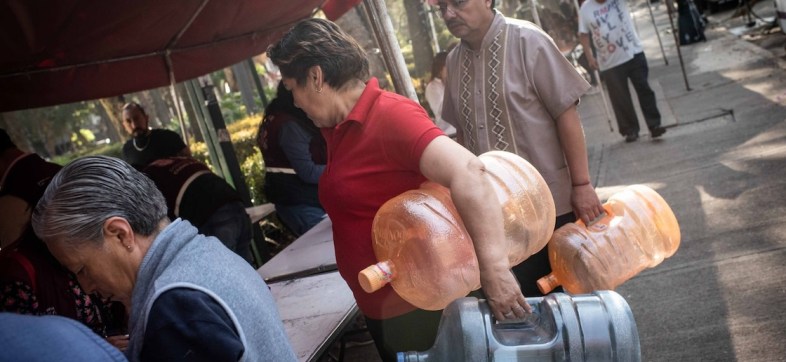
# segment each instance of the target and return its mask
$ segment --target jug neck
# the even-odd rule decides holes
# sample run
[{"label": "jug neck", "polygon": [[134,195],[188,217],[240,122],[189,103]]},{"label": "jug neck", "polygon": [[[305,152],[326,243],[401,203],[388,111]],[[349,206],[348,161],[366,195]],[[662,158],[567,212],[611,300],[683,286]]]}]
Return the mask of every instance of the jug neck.
[{"label": "jug neck", "polygon": [[395,270],[392,261],[386,260],[367,267],[358,273],[358,280],[362,288],[365,292],[370,293],[380,289],[384,286],[392,281],[395,277]]},{"label": "jug neck", "polygon": [[544,295],[547,294],[556,288],[561,285],[561,284],[557,277],[554,273],[551,273],[541,278],[537,281],[537,285],[539,289]]}]

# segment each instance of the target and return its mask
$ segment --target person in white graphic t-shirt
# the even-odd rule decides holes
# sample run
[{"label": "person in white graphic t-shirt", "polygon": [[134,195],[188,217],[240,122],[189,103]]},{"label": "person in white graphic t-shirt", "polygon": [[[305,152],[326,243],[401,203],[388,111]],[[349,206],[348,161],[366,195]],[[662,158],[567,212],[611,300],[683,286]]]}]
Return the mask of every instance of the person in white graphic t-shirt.
[{"label": "person in white graphic t-shirt", "polygon": [[629,10],[625,0],[587,0],[581,6],[579,14],[579,30],[581,43],[584,49],[590,49],[590,36],[597,51],[596,57],[590,52],[586,52],[590,67],[601,71],[601,77],[606,83],[620,132],[625,138],[626,142],[635,142],[639,136],[639,123],[632,101],[628,84],[629,78],[635,89],[641,109],[652,138],[658,138],[667,131],[661,125],[661,116],[657,107],[655,95],[648,82],[648,66],[641,42],[635,30]]}]

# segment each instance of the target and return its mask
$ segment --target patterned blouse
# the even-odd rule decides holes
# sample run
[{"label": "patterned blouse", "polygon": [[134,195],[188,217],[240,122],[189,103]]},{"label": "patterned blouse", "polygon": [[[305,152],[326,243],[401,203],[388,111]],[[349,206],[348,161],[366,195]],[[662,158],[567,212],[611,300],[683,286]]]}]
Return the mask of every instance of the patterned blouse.
[{"label": "patterned blouse", "polygon": [[[30,315],[56,315],[57,313],[52,307],[42,310],[31,285],[27,283],[18,281],[0,284],[0,300],[2,303],[1,309],[7,312]],[[106,330],[104,318],[110,319],[111,312],[108,303],[103,302],[95,303],[93,301],[96,297],[92,297],[84,292],[75,279],[74,275],[70,275],[69,285],[69,289],[76,301],[76,315],[78,320],[90,328],[99,335],[106,336]]]}]

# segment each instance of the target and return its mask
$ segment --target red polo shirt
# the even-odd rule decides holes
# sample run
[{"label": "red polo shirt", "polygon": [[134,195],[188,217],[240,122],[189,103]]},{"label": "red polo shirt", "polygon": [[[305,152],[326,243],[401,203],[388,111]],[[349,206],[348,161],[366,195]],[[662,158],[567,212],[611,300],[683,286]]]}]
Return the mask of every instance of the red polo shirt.
[{"label": "red polo shirt", "polygon": [[367,316],[374,319],[384,319],[393,317],[417,309],[397,295],[390,285],[370,294],[364,292],[358,282],[358,271],[377,262],[372,246],[371,232],[373,219],[378,209],[388,200],[408,190],[415,189],[426,180],[419,169],[421,155],[428,144],[443,133],[431,120],[423,108],[411,100],[397,94],[381,90],[376,79],[371,78],[357,103],[345,120],[333,128],[322,128],[328,151],[328,162],[319,183],[320,200],[332,221],[336,259],[339,271],[351,289],[361,311]]}]

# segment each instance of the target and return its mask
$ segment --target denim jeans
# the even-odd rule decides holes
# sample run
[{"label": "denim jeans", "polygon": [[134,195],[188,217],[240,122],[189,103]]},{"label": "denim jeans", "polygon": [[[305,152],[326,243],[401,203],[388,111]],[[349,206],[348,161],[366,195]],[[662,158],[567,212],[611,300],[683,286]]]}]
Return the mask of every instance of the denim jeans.
[{"label": "denim jeans", "polygon": [[276,205],[276,212],[279,219],[290,231],[299,236],[307,231],[324,219],[326,213],[322,208],[309,205],[280,205]]},{"label": "denim jeans", "polygon": [[213,236],[217,238],[231,250],[249,262],[252,261],[250,246],[252,235],[250,219],[242,202],[238,201],[226,204],[215,211],[199,229],[199,233],[209,236]]}]

